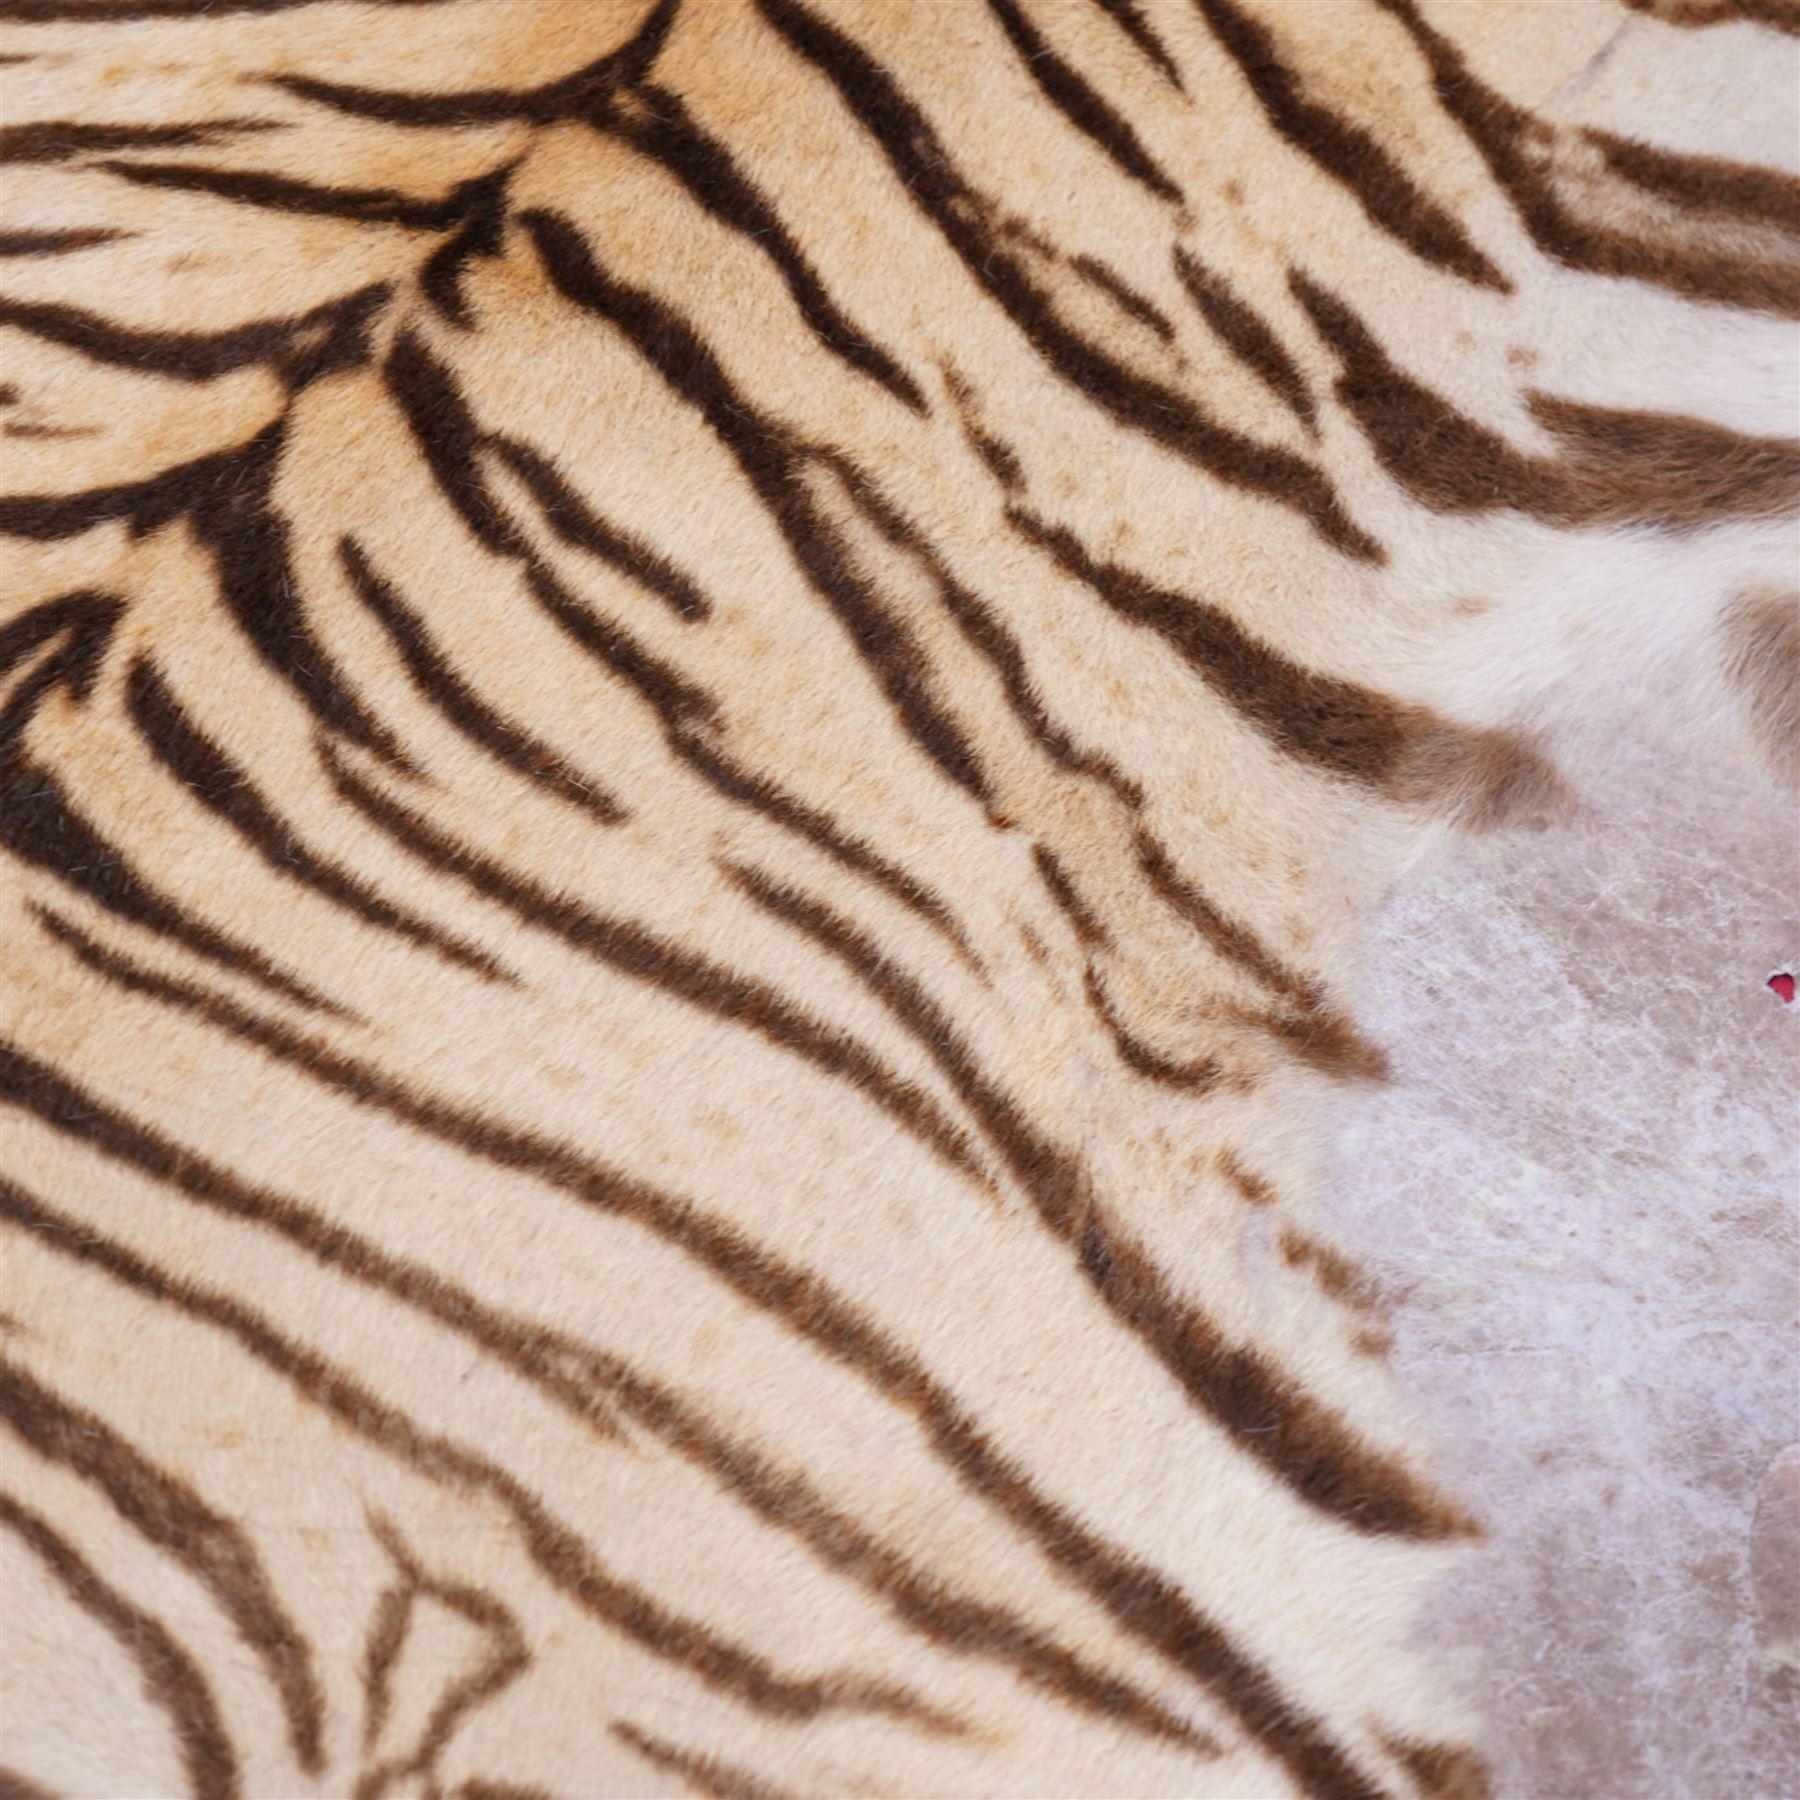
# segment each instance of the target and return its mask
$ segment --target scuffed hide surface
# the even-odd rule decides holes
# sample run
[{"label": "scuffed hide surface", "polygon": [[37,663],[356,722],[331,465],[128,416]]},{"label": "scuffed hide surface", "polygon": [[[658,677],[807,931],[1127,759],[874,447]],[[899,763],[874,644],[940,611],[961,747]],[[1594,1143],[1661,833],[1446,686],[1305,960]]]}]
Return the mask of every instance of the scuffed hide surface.
[{"label": "scuffed hide surface", "polygon": [[1648,740],[1627,742],[1581,818],[1556,838],[1458,847],[1385,907],[1371,934],[1364,1016],[1395,1053],[1395,1086],[1354,1110],[1336,1156],[1326,1213],[1390,1289],[1397,1368],[1430,1417],[1449,1472],[1492,1528],[1492,1543],[1436,1595],[1426,1629],[1483,1699],[1501,1800],[1604,1795],[1609,1800],[1722,1800],[1800,1790],[1800,1005],[1784,1007],[1763,983],[1800,949],[1800,833],[1792,797],[1740,762],[1705,757],[1683,767]]}]

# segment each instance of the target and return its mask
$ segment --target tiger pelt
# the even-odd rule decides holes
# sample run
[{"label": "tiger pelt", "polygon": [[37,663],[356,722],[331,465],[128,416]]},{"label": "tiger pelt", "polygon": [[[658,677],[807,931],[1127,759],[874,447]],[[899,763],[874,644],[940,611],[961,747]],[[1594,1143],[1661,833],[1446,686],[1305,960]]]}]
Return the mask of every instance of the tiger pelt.
[{"label": "tiger pelt", "polygon": [[519,1800],[607,1795],[1476,1796],[1487,1791],[1472,1700],[1411,1639],[1421,1600],[1481,1529],[1436,1482],[1354,1271],[1311,1214],[1332,1114],[1384,1068],[1353,1016],[1359,920],[1443,832],[1555,821],[1624,715],[1796,757],[1796,9],[1766,0],[1,0],[6,221],[0,239],[0,852],[4,858],[0,1374],[6,1666],[0,1794]]}]

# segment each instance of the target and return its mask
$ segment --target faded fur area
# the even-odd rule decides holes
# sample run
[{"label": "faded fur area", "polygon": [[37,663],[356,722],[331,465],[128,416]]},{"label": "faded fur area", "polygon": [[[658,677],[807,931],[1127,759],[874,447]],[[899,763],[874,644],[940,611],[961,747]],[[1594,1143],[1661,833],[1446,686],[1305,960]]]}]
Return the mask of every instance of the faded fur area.
[{"label": "faded fur area", "polygon": [[1555,823],[1622,715],[1795,762],[1797,25],[1777,0],[1489,5],[1446,0],[606,0],[225,0],[199,15],[158,0],[0,0],[6,210],[0,231],[0,1544],[8,1606],[0,1791],[513,1800],[656,1794],[1455,1797],[1486,1792],[1472,1704],[1412,1636],[1422,1599],[1479,1537],[1383,1365],[1382,1299],[1311,1217],[1332,1119],[1386,1063],[1354,1023],[1360,919],[1447,831]]}]

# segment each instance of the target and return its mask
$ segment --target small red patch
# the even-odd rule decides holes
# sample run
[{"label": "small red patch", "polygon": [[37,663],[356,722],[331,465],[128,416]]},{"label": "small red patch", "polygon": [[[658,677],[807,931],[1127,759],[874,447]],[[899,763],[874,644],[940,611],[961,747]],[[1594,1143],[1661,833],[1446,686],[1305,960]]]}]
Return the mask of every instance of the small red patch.
[{"label": "small red patch", "polygon": [[1796,997],[1796,978],[1793,973],[1783,971],[1769,977],[1766,985],[1785,1004],[1792,1004]]}]

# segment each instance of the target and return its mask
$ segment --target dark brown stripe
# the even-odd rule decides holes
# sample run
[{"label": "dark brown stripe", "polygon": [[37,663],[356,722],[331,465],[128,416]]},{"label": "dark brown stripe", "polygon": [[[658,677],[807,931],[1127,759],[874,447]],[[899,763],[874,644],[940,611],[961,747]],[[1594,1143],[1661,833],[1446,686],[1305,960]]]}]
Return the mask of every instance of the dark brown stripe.
[{"label": "dark brown stripe", "polygon": [[1046,887],[1073,929],[1078,941],[1090,947],[1102,947],[1111,944],[1111,936],[1104,923],[1085,903],[1055,854],[1042,843],[1033,845],[1033,861]]},{"label": "dark brown stripe", "polygon": [[380,1597],[364,1640],[362,1671],[364,1694],[362,1745],[365,1761],[371,1755],[385,1726],[391,1701],[392,1670],[402,1651],[411,1626],[416,1587],[412,1584],[387,1589]]},{"label": "dark brown stripe", "polygon": [[750,807],[801,836],[834,861],[871,881],[927,924],[948,943],[971,970],[986,979],[980,961],[948,902],[901,868],[885,860],[863,840],[843,830],[827,814],[786,793],[764,773],[739,767],[695,730],[683,728],[671,733],[670,746],[722,795]]},{"label": "dark brown stripe", "polygon": [[141,481],[62,494],[0,495],[0,533],[41,541],[71,538],[109,520],[125,519],[137,536],[180,516],[223,479],[228,481],[237,467],[241,452],[235,448],[171,467]]},{"label": "dark brown stripe", "polygon": [[973,1145],[923,1090],[895,1075],[862,1043],[794,1006],[776,989],[684,950],[625,920],[610,918],[543,889],[434,830],[420,816],[363,782],[326,748],[327,769],[339,794],[420,860],[616,972],[758,1036],[851,1087],[948,1164],[980,1182],[984,1175]]},{"label": "dark brown stripe", "polygon": [[[0,130],[0,162],[17,163],[61,162],[92,153],[145,148],[199,147],[249,133],[281,129],[272,122],[247,118],[229,118],[197,123],[159,125],[112,123],[103,124],[76,120],[46,120]],[[118,8],[107,6],[106,13],[116,17]],[[7,14],[0,6],[0,18]]]},{"label": "dark brown stripe", "polygon": [[380,896],[364,878],[309,850],[245,772],[193,723],[151,662],[141,658],[134,662],[126,684],[127,709],[140,735],[159,763],[207,808],[230,825],[274,872],[300,883],[369,924],[441,954],[448,961],[506,983],[515,980],[490,956]]},{"label": "dark brown stripe", "polygon": [[1182,1063],[1166,1057],[1131,1033],[1110,1003],[1103,984],[1091,964],[1084,972],[1084,987],[1089,1003],[1110,1037],[1123,1064],[1152,1081],[1186,1091],[1204,1093],[1217,1086],[1223,1071],[1212,1057]]},{"label": "dark brown stripe", "polygon": [[678,1776],[692,1791],[708,1800],[794,1800],[790,1791],[717,1758],[681,1748],[648,1735],[626,1721],[612,1722],[610,1733],[663,1772]]},{"label": "dark brown stripe", "polygon": [[353,591],[379,623],[400,657],[415,690],[466,739],[530,782],[605,825],[615,825],[629,816],[627,810],[597,783],[571,774],[561,754],[492,708],[464,681],[432,640],[420,615],[404,602],[395,586],[380,573],[354,538],[340,537],[337,554]]},{"label": "dark brown stripe", "polygon": [[645,650],[639,642],[617,624],[590,610],[536,558],[524,557],[525,584],[532,597],[569,638],[636,691],[657,715],[673,749],[677,738],[699,735],[719,725],[719,708],[715,697],[667,662]]},{"label": "dark brown stripe", "polygon": [[1023,464],[1016,451],[1002,440],[969,426],[966,431],[969,442],[1000,487],[1011,494],[1022,491],[1025,485]]},{"label": "dark brown stripe", "polygon": [[1565,504],[1586,523],[1623,518],[1657,523],[1676,531],[1732,518],[1781,518],[1800,510],[1800,440],[1749,436],[1698,418],[1646,411],[1603,408],[1533,391],[1526,398],[1534,419],[1564,444],[1568,496]]},{"label": "dark brown stripe", "polygon": [[[1715,247],[1688,248],[1662,235],[1640,238],[1587,216],[1558,197],[1543,158],[1556,144],[1556,129],[1509,102],[1479,80],[1451,42],[1425,22],[1413,0],[1373,0],[1403,24],[1427,62],[1440,103],[1459,124],[1517,210],[1539,251],[1567,266],[1606,276],[1644,280],[1696,299],[1766,311],[1789,317],[1800,316],[1800,265],[1738,252],[1727,239]],[[1674,157],[1666,152],[1665,180]]]},{"label": "dark brown stripe", "polygon": [[1157,634],[1277,748],[1335,774],[1373,786],[1386,782],[1419,723],[1419,709],[1410,709],[1366,688],[1303,668],[1246,631],[1224,608],[1158,585],[1117,564],[1095,559],[1075,534],[1011,503],[1005,515],[1022,536],[1048,554],[1058,567],[1121,616]]},{"label": "dark brown stripe", "polygon": [[936,1064],[1000,1150],[1008,1166],[1054,1231],[1066,1237],[1087,1204],[1086,1179],[1074,1159],[1041,1138],[1014,1102],[987,1078],[953,1021],[913,976],[885,955],[869,937],[822,902],[756,870],[728,863],[725,870],[741,891],[772,915],[797,930],[847,968],[883,1005]]},{"label": "dark brown stripe", "polygon": [[1800,37],[1800,7],[1791,0],[1623,0],[1637,11],[1648,13],[1660,22],[1684,28],[1700,28],[1737,22],[1750,22]]},{"label": "dark brown stripe", "polygon": [[1145,325],[1164,343],[1173,344],[1176,334],[1173,322],[1146,297],[1133,288],[1099,258],[1084,254],[1069,259],[1069,268],[1107,296],[1128,316]]},{"label": "dark brown stripe", "polygon": [[1224,1150],[1216,1154],[1215,1163],[1220,1172],[1243,1200],[1255,1206],[1270,1206],[1278,1203],[1279,1195],[1267,1180],[1244,1165],[1232,1151]]},{"label": "dark brown stripe", "polygon": [[20,230],[0,233],[0,257],[17,258],[63,255],[102,244],[118,241],[136,234],[110,228],[72,228],[57,230]]},{"label": "dark brown stripe", "polygon": [[1235,1009],[1240,1022],[1271,1037],[1287,1054],[1331,1079],[1348,1082],[1378,1083],[1386,1080],[1390,1069],[1386,1053],[1361,1035],[1352,1021],[1321,1003],[1288,1010]]},{"label": "dark brown stripe", "polygon": [[841,622],[913,740],[947,778],[991,810],[991,799],[974,745],[933,695],[931,665],[922,647],[882,602],[875,584],[859,571],[840,531],[809,491],[807,475],[828,471],[847,489],[838,460],[800,444],[752,405],[732,384],[713,354],[681,316],[648,292],[616,280],[596,264],[583,237],[560,215],[534,210],[520,215],[554,284],[570,301],[614,323],[678,395],[699,411],[737,462],[812,586]]},{"label": "dark brown stripe", "polygon": [[614,567],[663,602],[675,615],[688,620],[706,620],[716,609],[697,583],[642,539],[601,517],[567,482],[551,460],[517,439],[499,434],[486,434],[482,442],[522,480],[550,526],[560,538]]},{"label": "dark brown stripe", "polygon": [[137,1532],[172,1556],[211,1593],[260,1662],[280,1699],[294,1756],[304,1771],[317,1775],[322,1764],[323,1696],[313,1668],[311,1649],[281,1605],[253,1543],[238,1525],[212,1511],[189,1485],[158,1468],[96,1415],[63,1401],[15,1363],[0,1358],[0,1417],[41,1457],[65,1467],[104,1492],[113,1507]]},{"label": "dark brown stripe", "polygon": [[[395,1258],[325,1215],[261,1186],[247,1185],[183,1147],[128,1118],[36,1061],[0,1046],[0,1098],[37,1114],[45,1123],[222,1215],[274,1233],[301,1250],[327,1273],[357,1282],[418,1313],[484,1351],[604,1440],[621,1437],[611,1389],[621,1381],[621,1370],[578,1339],[486,1305],[441,1272],[414,1260]],[[79,1221],[51,1210],[0,1176],[0,1215],[65,1250],[92,1235]]]},{"label": "dark brown stripe", "polygon": [[800,1473],[774,1466],[742,1440],[725,1435],[701,1410],[629,1370],[618,1370],[617,1397],[630,1415],[681,1455],[711,1474],[721,1487],[769,1523],[798,1537],[821,1560],[885,1602],[907,1626],[959,1655],[981,1655],[1009,1664],[1028,1680],[1073,1706],[1133,1730],[1174,1741],[1201,1755],[1217,1754],[1216,1743],[1137,1686],[1071,1653],[1008,1610],[965,1597],[934,1566],[919,1567],[872,1535],[859,1521],[835,1507]]},{"label": "dark brown stripe", "polygon": [[1528,396],[1534,418],[1564,445],[1559,458],[1537,456],[1518,450],[1399,369],[1349,305],[1297,272],[1290,285],[1343,368],[1335,390],[1359,425],[1384,469],[1410,496],[1434,510],[1459,514],[1514,509],[1563,527],[1644,523],[1679,531],[1733,518],[1782,516],[1800,506],[1800,441],[1749,437],[1704,421],[1673,415],[1603,409],[1539,393]]},{"label": "dark brown stripe", "polygon": [[[528,1488],[495,1463],[421,1427],[329,1361],[277,1332],[264,1317],[224,1295],[165,1274],[99,1234],[84,1230],[44,1235],[45,1245],[106,1273],[137,1291],[228,1334],[250,1355],[284,1376],[305,1398],[430,1482],[492,1496],[514,1520],[527,1553],[546,1578],[585,1612],[743,1703],[778,1717],[806,1720],[833,1709],[892,1715],[929,1730],[954,1730],[951,1721],[894,1685],[848,1675],[788,1679],[754,1652],[741,1648],[609,1573],[573,1530],[555,1518]],[[0,1094],[50,1116],[56,1094],[17,1090],[18,1073],[31,1065],[0,1046]],[[93,1142],[88,1120],[61,1127]],[[105,1131],[107,1114],[94,1121]]]},{"label": "dark brown stripe", "polygon": [[[1080,1525],[1074,1517],[1036,1491],[1023,1471],[999,1453],[911,1352],[881,1331],[818,1277],[674,1197],[617,1178],[558,1146],[501,1128],[486,1119],[398,1097],[392,1110],[486,1161],[526,1170],[596,1209],[632,1218],[687,1253],[750,1301],[859,1374],[900,1409],[916,1418],[936,1452],[968,1485],[1000,1509],[1127,1629],[1216,1693],[1259,1741],[1322,1800],[1381,1800],[1379,1791],[1325,1732],[1174,1585]],[[279,1055],[303,1055],[328,1072],[314,1074],[355,1094],[375,1092],[376,1077],[219,997],[153,976],[106,952],[78,946],[76,951],[117,982],[201,1014]],[[91,1140],[100,1120],[50,1072],[0,1047],[0,1093],[55,1123],[57,1106],[73,1112],[64,1129]]]},{"label": "dark brown stripe", "polygon": [[864,50],[796,0],[758,0],[759,10],[792,47],[823,74],[882,151],[910,198],[930,219],[973,277],[1003,308],[1050,368],[1125,427],[1143,434],[1222,481],[1297,511],[1329,542],[1348,555],[1380,562],[1382,548],[1348,517],[1331,482],[1307,460],[1220,426],[1179,391],[1139,375],[1067,327],[994,222],[994,207],[963,178],[924,116]]},{"label": "dark brown stripe", "polygon": [[1600,152],[1609,168],[1642,190],[1707,220],[1734,219],[1757,225],[1772,226],[1791,235],[1800,235],[1800,180],[1782,171],[1707,156],[1672,153],[1637,140],[1591,129],[1581,135]]},{"label": "dark brown stripe", "polygon": [[1323,1294],[1354,1310],[1381,1316],[1383,1312],[1380,1289],[1373,1276],[1332,1245],[1290,1224],[1283,1224],[1278,1240],[1283,1260],[1292,1268],[1310,1272]]},{"label": "dark brown stripe", "polygon": [[1310,984],[1286,968],[1248,929],[1220,912],[1199,889],[1184,879],[1162,845],[1146,832],[1140,832],[1136,844],[1139,862],[1156,892],[1182,917],[1197,928],[1216,953],[1246,970],[1260,983],[1282,997],[1309,1005],[1317,997]]},{"label": "dark brown stripe", "polygon": [[419,291],[442,317],[460,330],[473,330],[475,322],[462,290],[462,274],[471,259],[496,259],[503,253],[506,227],[505,199],[512,168],[510,163],[478,181],[467,196],[464,219],[453,235],[431,252],[418,274]]},{"label": "dark brown stripe", "polygon": [[1315,983],[1294,973],[1256,938],[1249,928],[1219,911],[1202,891],[1183,877],[1162,845],[1141,829],[1135,843],[1140,865],[1156,892],[1183,918],[1196,928],[1218,956],[1237,964],[1285,1003],[1282,1010],[1241,1013],[1244,1022],[1277,1038],[1289,1052],[1326,1074],[1339,1079],[1370,1081],[1383,1079],[1388,1065],[1383,1051],[1362,1037],[1351,1021],[1336,1010]]},{"label": "dark brown stripe", "polygon": [[[573,1337],[493,1310],[431,1268],[392,1258],[355,1233],[265,1188],[250,1188],[33,1065],[34,1105],[46,1121],[226,1215],[278,1233],[325,1269],[381,1290],[481,1347],[603,1438],[616,1438],[616,1405],[769,1523],[798,1537],[823,1561],[881,1599],[913,1630],[961,1654],[982,1654],[1007,1663],[1073,1705],[1140,1731],[1211,1751],[1205,1736],[1128,1682],[1087,1664],[1005,1610],[963,1597],[934,1570],[920,1571],[828,1502],[802,1475],[776,1467],[665,1388]],[[53,1213],[0,1178],[0,1215],[68,1250],[92,1235],[73,1220]],[[9,1072],[0,1067],[0,1093]],[[380,1649],[372,1632],[370,1655]]]},{"label": "dark brown stripe", "polygon": [[1311,1505],[1361,1532],[1436,1540],[1481,1535],[1470,1515],[1404,1463],[1367,1446],[1356,1431],[1270,1359],[1230,1340],[1197,1308],[1177,1297],[1151,1253],[1107,1220],[1096,1205],[1078,1242],[1082,1267],[1111,1310],[1138,1335],[1224,1430]]},{"label": "dark brown stripe", "polygon": [[311,627],[302,590],[289,556],[289,528],[274,500],[273,492],[282,450],[282,425],[277,421],[221,463],[186,501],[194,536],[211,554],[218,572],[218,596],[262,661],[292,689],[319,724],[338,736],[372,752],[396,768],[416,773],[388,728],[366,707]]},{"label": "dark brown stripe", "polygon": [[924,533],[885,498],[872,480],[846,459],[832,457],[831,468],[858,511],[891,544],[921,568],[965,640],[987,664],[999,680],[1012,713],[1040,749],[1065,771],[1101,782],[1132,809],[1142,804],[1142,790],[1111,759],[1078,747],[1037,698],[1037,688],[1022,646],[997,609],[955,577]]},{"label": "dark brown stripe", "polygon": [[1010,495],[1021,491],[1025,484],[1023,463],[1015,449],[985,428],[979,412],[978,399],[974,386],[961,371],[946,360],[940,363],[945,389],[955,411],[964,437],[998,485]]},{"label": "dark brown stripe", "polygon": [[60,646],[40,663],[35,673],[21,682],[0,713],[0,745],[17,741],[45,694],[61,685],[73,700],[83,703],[89,697],[119,620],[124,616],[125,602],[118,596],[91,588],[64,594],[20,613],[0,628],[0,676],[6,675],[36,652],[61,639]]},{"label": "dark brown stripe", "polygon": [[196,1800],[235,1800],[239,1792],[237,1758],[214,1696],[195,1663],[157,1619],[137,1608],[107,1583],[46,1520],[5,1493],[0,1493],[0,1525],[12,1531],[43,1563],[72,1602],[103,1626],[138,1666],[145,1696],[165,1713]]},{"label": "dark brown stripe", "polygon": [[[486,1654],[481,1666],[452,1683],[434,1706],[411,1755],[364,1768],[351,1800],[381,1800],[393,1785],[423,1776],[428,1790],[441,1790],[436,1779],[438,1761],[468,1714],[496,1697],[530,1665],[532,1658],[512,1611],[483,1589],[431,1576],[416,1562],[389,1521],[371,1513],[368,1527],[401,1572],[401,1584],[384,1592],[366,1654],[365,1760],[388,1710],[393,1663],[404,1645],[412,1611],[419,1598],[427,1599],[464,1620],[486,1639]],[[388,1603],[400,1599],[398,1611]]]},{"label": "dark brown stripe", "polygon": [[[596,107],[604,107],[614,91],[643,81],[649,75],[677,15],[679,0],[658,0],[630,40],[568,76],[532,90],[473,89],[450,93],[380,90],[298,76],[271,77],[273,86],[349,115],[411,127],[440,128],[524,120],[546,123],[562,120],[588,120]],[[381,0],[389,4],[408,4],[413,0]],[[315,0],[283,0],[287,3],[311,3]]]},{"label": "dark brown stripe", "polygon": [[[524,478],[558,534],[577,527],[561,495],[544,489],[545,468],[523,447],[483,430],[463,400],[449,372],[414,339],[403,334],[387,369],[389,384],[418,437],[442,493],[477,538],[490,550],[523,563],[530,593],[570,639],[635,688],[659,716],[668,748],[725,798],[747,806],[804,837],[838,862],[875,882],[946,937],[973,967],[976,960],[946,903],[817,810],[782,791],[764,772],[743,770],[719,747],[714,730],[717,708],[715,700],[580,603],[539,560],[486,490],[479,467],[480,453],[489,449]],[[649,564],[630,569],[640,580],[662,579]],[[679,606],[679,588],[668,595]]]},{"label": "dark brown stripe", "polygon": [[407,421],[441,494],[478,541],[494,554],[521,564],[530,593],[571,639],[636,689],[662,718],[666,731],[711,721],[717,711],[715,700],[661,660],[649,654],[624,630],[589,610],[559,581],[486,486],[481,467],[482,452],[499,447],[475,420],[450,369],[433,357],[415,333],[402,332],[383,369],[387,388]]},{"label": "dark brown stripe", "polygon": [[873,379],[913,411],[922,414],[928,409],[923,393],[898,360],[845,315],[763,191],[739,166],[726,146],[698,124],[677,95],[648,83],[621,92],[594,121],[669,171],[707,213],[752,244],[777,269],[799,313],[820,343],[845,365]]},{"label": "dark brown stripe", "polygon": [[385,386],[409,428],[441,494],[483,547],[502,557],[528,561],[532,550],[507,513],[494,499],[483,481],[478,458],[489,442],[470,409],[452,371],[431,352],[417,332],[403,329],[397,336],[381,369]]},{"label": "dark brown stripe", "polygon": [[1178,203],[1184,198],[1180,188],[1157,164],[1132,126],[1045,39],[1016,0],[985,0],[989,11],[996,18],[1034,83],[1065,119],[1099,148],[1114,165],[1160,199]]},{"label": "dark brown stripe", "polygon": [[1435,1744],[1378,1733],[1382,1746],[1399,1761],[1416,1784],[1421,1800],[1490,1800],[1492,1789],[1484,1759],[1472,1748]]},{"label": "dark brown stripe", "polygon": [[1138,0],[1094,0],[1095,4],[1108,15],[1135,46],[1178,91],[1184,88],[1178,68],[1157,34],[1145,19]]},{"label": "dark brown stripe", "polygon": [[444,232],[461,223],[492,186],[492,174],[473,177],[439,198],[416,197],[394,189],[333,188],[265,172],[223,169],[201,164],[108,160],[92,165],[135,185],[204,195],[231,203],[300,215],[339,218],[366,224],[389,224],[416,231]]},{"label": "dark brown stripe", "polygon": [[1428,263],[1483,287],[1510,293],[1512,284],[1475,244],[1459,221],[1432,201],[1365,130],[1305,96],[1302,83],[1283,61],[1273,35],[1232,0],[1194,0],[1195,6],[1239,69],[1273,127],[1328,175],[1348,189],[1370,221]]},{"label": "dark brown stripe", "polygon": [[323,374],[361,361],[368,322],[390,296],[386,284],[377,284],[320,304],[303,314],[259,319],[247,325],[213,333],[134,329],[77,306],[0,298],[0,323],[76,351],[95,362],[163,376],[175,381],[201,383],[258,364],[272,367],[289,386],[299,387]]},{"label": "dark brown stripe", "polygon": [[1237,358],[1305,424],[1315,425],[1316,406],[1299,370],[1271,327],[1231,286],[1224,276],[1204,264],[1191,251],[1178,246],[1173,253],[1177,274],[1208,326]]},{"label": "dark brown stripe", "polygon": [[344,1008],[286,973],[261,951],[189,916],[175,901],[141,876],[128,859],[72,805],[54,774],[15,747],[0,746],[0,845],[21,861],[41,870],[116,916],[163,937],[303,1007],[348,1017]]}]

